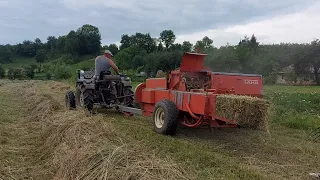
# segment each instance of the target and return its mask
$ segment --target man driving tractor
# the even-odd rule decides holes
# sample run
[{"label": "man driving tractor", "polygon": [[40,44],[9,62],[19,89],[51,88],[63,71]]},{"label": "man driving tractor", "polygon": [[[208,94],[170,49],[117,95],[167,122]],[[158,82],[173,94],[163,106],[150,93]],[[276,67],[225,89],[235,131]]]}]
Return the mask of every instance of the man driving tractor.
[{"label": "man driving tractor", "polygon": [[110,50],[105,50],[104,55],[97,56],[95,60],[95,75],[98,76],[99,76],[101,71],[105,71],[105,72],[109,71],[110,67],[112,67],[116,74],[119,74],[119,70],[117,66],[115,64],[111,58],[113,55]]}]

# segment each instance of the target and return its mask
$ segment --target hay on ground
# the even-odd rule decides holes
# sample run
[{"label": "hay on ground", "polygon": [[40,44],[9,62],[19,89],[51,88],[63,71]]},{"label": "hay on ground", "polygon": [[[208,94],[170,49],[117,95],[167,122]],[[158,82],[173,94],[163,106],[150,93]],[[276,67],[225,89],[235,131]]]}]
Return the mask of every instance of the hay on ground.
[{"label": "hay on ground", "polygon": [[[16,93],[20,94],[25,104],[29,107],[30,113],[27,121],[19,122],[12,130],[20,132],[19,141],[29,143],[28,147],[19,153],[23,158],[28,160],[29,163],[21,164],[24,168],[17,163],[16,171],[12,172],[12,165],[0,165],[4,172],[0,171],[0,180],[3,177],[17,177],[13,179],[25,179],[26,177],[34,179],[122,179],[187,179],[185,171],[172,161],[170,159],[157,157],[151,152],[145,149],[145,146],[139,142],[124,142],[116,130],[101,114],[94,117],[87,117],[83,111],[64,111],[61,107],[62,102],[57,102],[49,93],[51,87],[47,85],[47,89],[39,89],[38,83],[25,83],[23,87],[16,89]],[[0,139],[6,144],[6,138]]]},{"label": "hay on ground", "polygon": [[270,102],[266,100],[254,97],[247,96],[231,95],[218,95],[216,98],[216,116],[223,117],[233,120],[242,127],[252,128],[253,129],[264,130],[268,131],[268,125],[270,114],[269,116],[270,110]]}]

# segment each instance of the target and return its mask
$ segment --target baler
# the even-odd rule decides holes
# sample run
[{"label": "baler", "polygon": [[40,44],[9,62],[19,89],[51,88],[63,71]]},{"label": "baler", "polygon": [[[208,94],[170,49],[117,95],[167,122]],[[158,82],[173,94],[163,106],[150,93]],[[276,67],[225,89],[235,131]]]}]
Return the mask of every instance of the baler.
[{"label": "baler", "polygon": [[123,112],[152,117],[155,131],[160,134],[171,135],[175,134],[179,122],[188,127],[197,127],[205,125],[212,127],[226,128],[235,128],[239,127],[234,120],[226,117],[217,116],[216,111],[216,96],[223,94],[230,94],[262,98],[263,88],[262,75],[232,73],[214,72],[203,66],[204,59],[207,54],[197,53],[184,53],[180,68],[169,72],[166,78],[148,78],[145,82],[138,85],[135,90],[135,101],[140,104],[140,109],[130,107],[120,106],[119,109]]}]

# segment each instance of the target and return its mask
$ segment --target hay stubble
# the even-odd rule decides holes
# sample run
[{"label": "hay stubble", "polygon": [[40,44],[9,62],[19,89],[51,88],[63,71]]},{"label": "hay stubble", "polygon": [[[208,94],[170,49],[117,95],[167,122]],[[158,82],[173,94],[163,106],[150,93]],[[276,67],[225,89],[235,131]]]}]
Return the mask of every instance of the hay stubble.
[{"label": "hay stubble", "polygon": [[[97,179],[187,179],[184,170],[182,169],[170,159],[157,157],[151,152],[146,151],[143,144],[139,142],[124,142],[120,137],[118,133],[112,125],[105,120],[103,116],[97,115],[94,117],[89,117],[85,115],[84,111],[79,110],[75,111],[67,111],[59,97],[56,97],[57,93],[51,93],[53,86],[44,86],[40,82],[31,81],[21,84],[13,92],[20,96],[22,101],[29,110],[26,120],[20,122],[12,125],[11,132],[20,131],[18,139],[20,144],[24,144],[24,149],[15,150],[26,160],[22,164],[16,163],[16,170],[10,165],[2,165],[4,171],[0,171],[0,179]],[[64,93],[61,88],[54,88],[63,97]],[[57,82],[53,87],[61,87]],[[7,140],[3,137],[3,143]]]}]

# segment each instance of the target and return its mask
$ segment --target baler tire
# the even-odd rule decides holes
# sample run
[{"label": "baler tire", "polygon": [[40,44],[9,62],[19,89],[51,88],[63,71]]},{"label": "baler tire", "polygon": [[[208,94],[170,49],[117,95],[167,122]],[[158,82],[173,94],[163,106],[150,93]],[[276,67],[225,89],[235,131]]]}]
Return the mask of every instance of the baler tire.
[{"label": "baler tire", "polygon": [[69,110],[77,108],[76,107],[75,96],[73,91],[69,90],[69,92],[68,90],[65,96],[65,100],[66,106]]},{"label": "baler tire", "polygon": [[[179,111],[176,106],[172,101],[168,100],[163,100],[159,102],[158,102],[155,107],[154,109],[153,116],[153,127],[155,131],[156,132],[160,134],[167,135],[175,135],[177,130],[177,126],[178,122],[177,121],[179,113]],[[164,113],[163,116],[163,123],[162,127],[159,127],[157,124],[157,117],[155,117],[160,115],[159,113],[158,115],[159,111],[164,111],[160,113]]]}]

